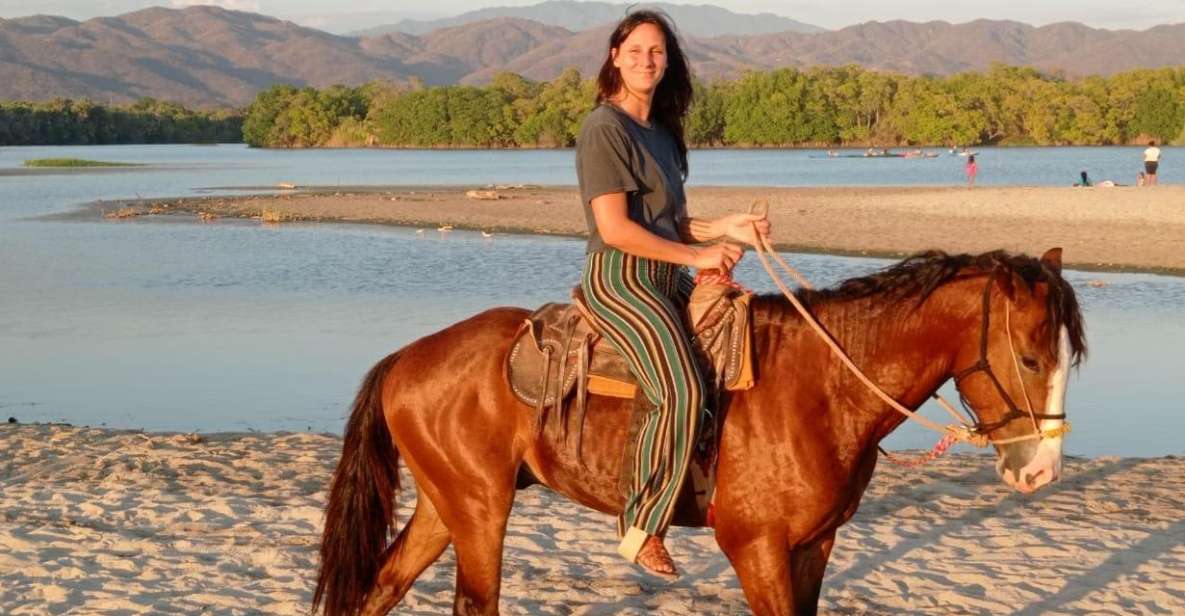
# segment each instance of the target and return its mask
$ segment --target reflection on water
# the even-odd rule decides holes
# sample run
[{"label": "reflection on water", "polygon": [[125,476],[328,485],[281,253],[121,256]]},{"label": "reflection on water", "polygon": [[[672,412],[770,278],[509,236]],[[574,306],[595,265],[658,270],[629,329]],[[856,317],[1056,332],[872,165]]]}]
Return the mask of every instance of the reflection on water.
[{"label": "reflection on water", "polygon": [[[163,224],[143,219],[128,223],[12,221],[0,249],[0,348],[0,411],[25,421],[60,420],[81,424],[178,430],[272,429],[341,431],[347,406],[360,377],[378,358],[410,341],[496,304],[530,306],[564,299],[579,270],[584,244],[578,240],[502,235],[483,240],[479,234],[358,225],[288,225],[270,227],[231,221],[212,224]],[[1185,280],[1166,276],[1069,273],[1087,313],[1091,357],[1070,385],[1069,408],[1075,428],[1067,449],[1076,454],[1156,455],[1183,451],[1175,429],[1182,426],[1175,351],[1185,346],[1185,322],[1178,308],[1185,302]],[[789,259],[811,279],[823,286],[883,266],[887,261],[792,254]],[[909,425],[890,438],[890,447],[929,447],[935,437]],[[744,261],[738,278],[757,291],[775,291],[755,260]]]},{"label": "reflection on water", "polygon": [[[240,147],[124,146],[81,148],[0,148],[0,169],[17,167],[22,159],[53,156],[164,163],[160,169],[124,173],[0,176],[0,414],[24,420],[176,430],[279,429],[340,431],[348,404],[363,373],[383,355],[418,337],[497,304],[529,306],[564,300],[580,269],[584,243],[575,240],[501,235],[487,241],[476,234],[360,225],[263,225],[234,221],[200,224],[188,219],[62,222],[26,220],[28,216],[62,211],[87,200],[191,194],[204,185],[273,185],[281,180],[323,184],[501,182],[572,183],[570,152],[535,152],[249,151]],[[1070,385],[1068,409],[1075,427],[1067,451],[1078,454],[1158,455],[1185,451],[1177,436],[1183,425],[1178,349],[1185,348],[1185,279],[1147,275],[1069,273],[1087,314],[1091,357]],[[880,167],[819,166],[804,152],[695,152],[704,164],[696,182],[724,184],[827,184],[928,182],[926,173],[878,175]],[[1030,157],[1036,169],[1049,169],[1094,156],[1119,166],[1127,154],[1123,149],[1077,148],[1002,151],[999,165]],[[792,254],[792,263],[821,286],[885,265],[879,260]],[[906,425],[886,443],[892,447],[929,447],[934,436]],[[741,266],[740,281],[763,293],[776,290],[753,260]]]}]

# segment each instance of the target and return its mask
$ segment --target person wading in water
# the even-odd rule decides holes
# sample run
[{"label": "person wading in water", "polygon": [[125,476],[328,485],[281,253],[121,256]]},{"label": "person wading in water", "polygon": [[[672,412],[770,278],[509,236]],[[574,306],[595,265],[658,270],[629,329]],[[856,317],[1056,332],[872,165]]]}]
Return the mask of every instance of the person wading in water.
[{"label": "person wading in water", "polygon": [[646,416],[637,437],[631,487],[619,520],[620,554],[655,574],[675,576],[676,568],[663,543],[689,464],[705,402],[704,382],[696,365],[683,315],[692,285],[686,266],[729,272],[743,254],[741,245],[725,242],[702,246],[691,245],[723,238],[756,245],[771,229],[764,215],[735,214],[709,221],[688,217],[684,187],[689,165],[683,123],[693,94],[689,67],[670,21],[661,12],[635,11],[622,19],[610,36],[607,55],[598,75],[597,106],[584,119],[576,150],[576,169],[590,237],[580,285],[597,330],[624,355],[646,398],[655,406]]}]

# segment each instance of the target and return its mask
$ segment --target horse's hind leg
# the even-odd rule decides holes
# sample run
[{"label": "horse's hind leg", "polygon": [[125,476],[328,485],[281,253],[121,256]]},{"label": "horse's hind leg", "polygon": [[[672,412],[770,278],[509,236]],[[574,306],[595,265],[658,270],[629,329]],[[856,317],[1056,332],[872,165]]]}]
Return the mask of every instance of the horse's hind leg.
[{"label": "horse's hind leg", "polygon": [[361,616],[381,616],[387,614],[406,594],[417,577],[438,558],[450,542],[450,534],[440,518],[430,499],[422,491],[417,495],[416,510],[390,547],[384,552],[383,561],[374,586],[368,594]]},{"label": "horse's hind leg", "polygon": [[474,486],[471,495],[478,496],[468,498],[456,508],[457,515],[450,515],[447,520],[452,534],[457,563],[456,592],[454,614],[497,614],[500,591],[503,544],[508,519],[512,506],[515,489],[512,475],[505,486]]},{"label": "horse's hind leg", "polygon": [[454,614],[497,614],[500,591],[501,561],[504,535],[515,495],[518,470],[522,457],[513,438],[490,438],[489,434],[513,434],[516,429],[513,416],[504,414],[489,422],[476,421],[482,409],[470,407],[468,421],[456,420],[450,441],[441,442],[422,437],[413,440],[406,435],[400,449],[415,479],[420,498],[430,500],[440,521],[446,528],[456,556],[456,593]]}]

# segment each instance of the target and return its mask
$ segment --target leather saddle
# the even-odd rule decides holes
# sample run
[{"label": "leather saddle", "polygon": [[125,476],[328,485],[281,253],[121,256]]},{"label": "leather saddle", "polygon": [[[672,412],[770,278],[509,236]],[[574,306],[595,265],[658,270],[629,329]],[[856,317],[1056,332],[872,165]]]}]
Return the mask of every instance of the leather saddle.
[{"label": "leather saddle", "polygon": [[[541,412],[552,406],[564,417],[564,401],[575,392],[577,406],[582,417],[587,393],[631,399],[637,395],[637,383],[624,357],[594,329],[579,289],[575,287],[571,304],[547,303],[525,319],[516,336],[507,359],[507,378],[516,398]],[[700,284],[695,287],[688,304],[687,322],[692,324],[692,341],[706,386],[717,391],[749,389],[754,383],[749,303],[752,294],[721,284]]]}]

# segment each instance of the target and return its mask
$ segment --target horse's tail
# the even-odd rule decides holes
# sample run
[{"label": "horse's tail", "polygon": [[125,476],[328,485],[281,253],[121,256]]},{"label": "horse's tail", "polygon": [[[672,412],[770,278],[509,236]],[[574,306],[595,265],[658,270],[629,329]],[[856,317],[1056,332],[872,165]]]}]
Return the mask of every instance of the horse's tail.
[{"label": "horse's tail", "polygon": [[357,394],[345,432],[342,455],[333,475],[320,551],[321,563],[312,606],[313,614],[323,603],[325,616],[340,616],[359,612],[377,574],[381,556],[387,547],[389,533],[395,530],[395,493],[399,488],[398,455],[384,417],[382,395],[385,378],[400,355],[396,351],[376,364],[365,377]]}]

